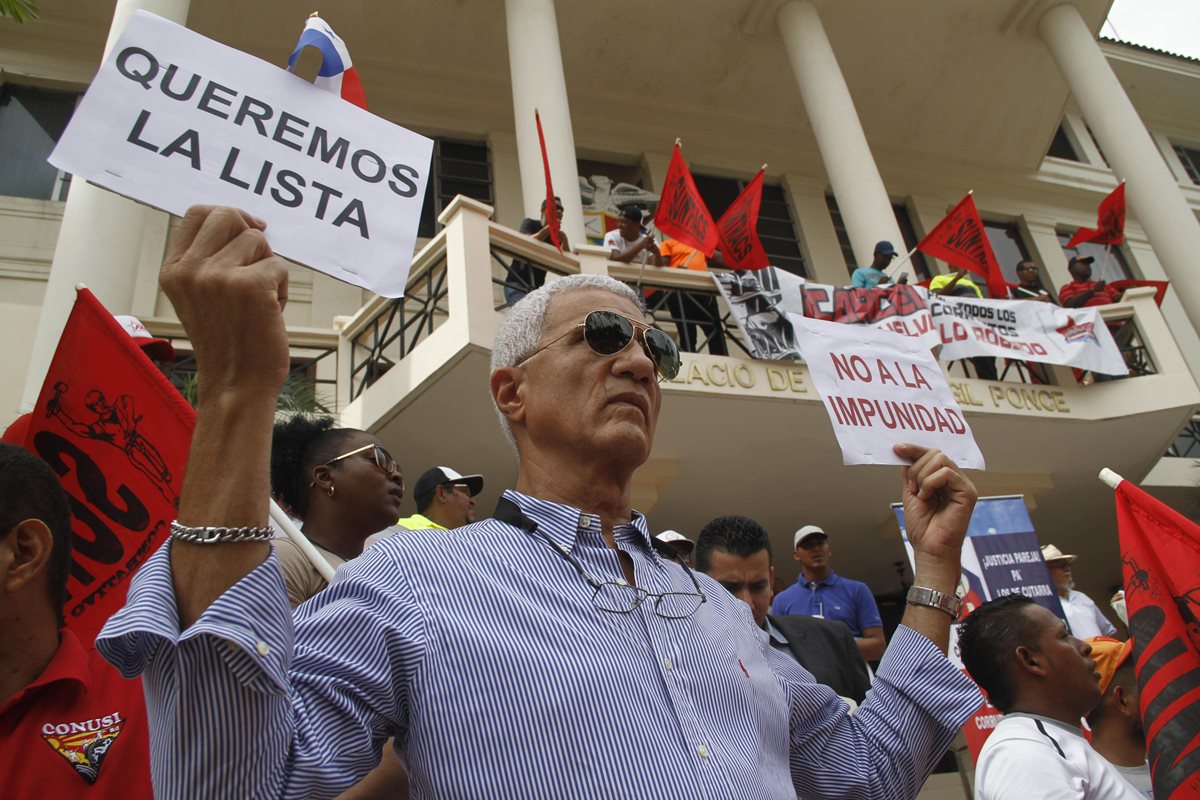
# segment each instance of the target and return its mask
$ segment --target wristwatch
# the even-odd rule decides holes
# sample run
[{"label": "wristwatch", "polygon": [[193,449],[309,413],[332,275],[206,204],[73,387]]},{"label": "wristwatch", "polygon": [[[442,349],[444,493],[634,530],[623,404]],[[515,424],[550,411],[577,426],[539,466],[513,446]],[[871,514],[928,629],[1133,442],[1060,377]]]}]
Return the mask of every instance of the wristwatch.
[{"label": "wristwatch", "polygon": [[931,607],[942,611],[950,616],[952,620],[957,619],[962,599],[954,595],[947,594],[937,590],[919,586],[914,586],[909,589],[906,599],[908,604]]}]

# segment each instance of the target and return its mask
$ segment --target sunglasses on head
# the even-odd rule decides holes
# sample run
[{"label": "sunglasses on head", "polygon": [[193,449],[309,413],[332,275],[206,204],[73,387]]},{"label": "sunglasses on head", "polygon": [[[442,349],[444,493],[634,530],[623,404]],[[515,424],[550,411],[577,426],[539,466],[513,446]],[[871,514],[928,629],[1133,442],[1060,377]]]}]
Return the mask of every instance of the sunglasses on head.
[{"label": "sunglasses on head", "polygon": [[584,320],[563,334],[520,360],[516,366],[523,364],[541,352],[572,333],[578,328],[582,328],[584,341],[594,353],[603,356],[613,356],[622,352],[640,335],[642,347],[655,366],[660,378],[670,380],[677,375],[681,366],[681,361],[676,343],[663,331],[641,324],[612,311],[596,310],[589,313]]}]

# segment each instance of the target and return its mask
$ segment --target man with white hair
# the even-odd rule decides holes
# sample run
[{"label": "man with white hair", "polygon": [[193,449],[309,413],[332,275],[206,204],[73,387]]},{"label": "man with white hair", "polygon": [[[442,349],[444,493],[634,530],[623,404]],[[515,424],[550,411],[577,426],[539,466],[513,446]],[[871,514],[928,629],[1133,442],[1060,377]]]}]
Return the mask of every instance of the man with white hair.
[{"label": "man with white hair", "polygon": [[788,657],[776,655],[746,608],[712,580],[655,552],[643,517],[629,507],[633,473],[650,455],[661,402],[659,382],[680,368],[673,340],[643,322],[638,295],[609,277],[581,275],[551,281],[514,306],[499,330],[492,356],[491,395],[520,460],[516,488],[503,493],[494,517],[453,531],[418,531],[388,538],[343,568],[328,589],[290,616],[277,562],[265,534],[268,453],[274,398],[289,368],[282,311],[288,272],[261,236],[264,223],[234,209],[190,209],[167,253],[161,280],[196,350],[201,398],[182,500],[172,539],[141,568],[123,608],[101,635],[103,652],[127,674],[144,673],[151,721],[155,790],[163,797],[330,797],[347,788],[377,763],[381,744],[391,735],[405,756],[413,797],[646,797],[650,798],[913,797],[959,727],[979,703],[979,694],[945,658],[961,547],[976,493],[944,453],[905,445],[904,496],[919,585],[867,702],[856,714]]}]

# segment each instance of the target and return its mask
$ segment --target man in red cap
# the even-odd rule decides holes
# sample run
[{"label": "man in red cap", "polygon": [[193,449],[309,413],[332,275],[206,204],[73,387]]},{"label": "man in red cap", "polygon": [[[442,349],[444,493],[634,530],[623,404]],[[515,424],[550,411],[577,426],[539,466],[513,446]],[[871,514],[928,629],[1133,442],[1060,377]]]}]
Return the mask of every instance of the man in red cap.
[{"label": "man in red cap", "polygon": [[1139,695],[1132,654],[1132,639],[1123,642],[1107,637],[1095,637],[1088,640],[1100,679],[1101,701],[1086,718],[1092,733],[1092,747],[1103,756],[1136,788],[1148,798],[1152,797],[1151,777],[1147,760],[1147,749],[1144,730],[1139,708]]}]

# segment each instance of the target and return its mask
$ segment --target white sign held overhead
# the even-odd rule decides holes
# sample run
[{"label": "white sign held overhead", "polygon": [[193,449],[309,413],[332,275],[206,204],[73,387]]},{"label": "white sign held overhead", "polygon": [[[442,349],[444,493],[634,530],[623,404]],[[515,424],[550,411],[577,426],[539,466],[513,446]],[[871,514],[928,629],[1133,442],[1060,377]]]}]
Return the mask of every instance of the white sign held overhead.
[{"label": "white sign held overhead", "polygon": [[827,322],[789,314],[798,336],[812,380],[824,402],[847,464],[908,464],[893,452],[894,444],[909,443],[941,449],[962,468],[984,469],[984,458],[940,368],[930,351],[918,339],[868,327]]},{"label": "white sign held overhead", "polygon": [[432,140],[373,115],[273,65],[213,41],[145,11],[137,11],[101,67],[49,160],[53,165],[127,197],[179,215],[195,204],[233,205],[267,221],[266,240],[277,253],[339,279],[389,297],[401,297],[405,288],[432,155]]}]

